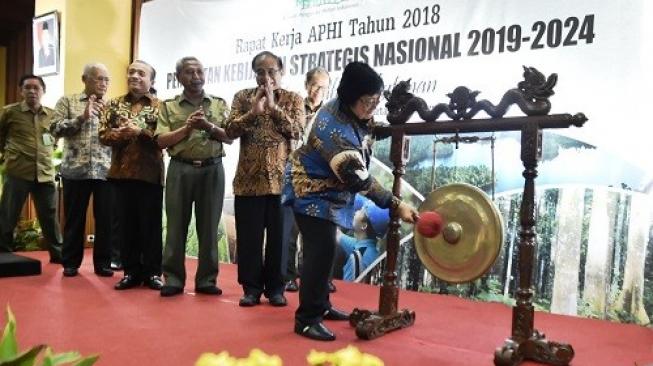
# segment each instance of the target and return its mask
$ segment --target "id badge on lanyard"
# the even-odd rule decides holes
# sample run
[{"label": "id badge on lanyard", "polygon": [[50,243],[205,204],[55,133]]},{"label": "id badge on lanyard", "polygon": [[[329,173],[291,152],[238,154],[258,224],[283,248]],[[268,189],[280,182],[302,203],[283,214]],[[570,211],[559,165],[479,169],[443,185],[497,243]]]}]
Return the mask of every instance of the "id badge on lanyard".
[{"label": "id badge on lanyard", "polygon": [[48,132],[44,132],[42,135],[42,141],[44,146],[52,146],[54,143],[54,139],[52,135]]}]

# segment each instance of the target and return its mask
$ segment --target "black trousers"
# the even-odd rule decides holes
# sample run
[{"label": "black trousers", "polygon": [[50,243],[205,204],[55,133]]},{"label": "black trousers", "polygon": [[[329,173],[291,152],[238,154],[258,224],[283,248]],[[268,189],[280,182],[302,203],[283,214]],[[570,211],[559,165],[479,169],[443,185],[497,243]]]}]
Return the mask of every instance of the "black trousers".
[{"label": "black trousers", "polygon": [[[258,297],[262,294],[269,298],[275,295],[284,293],[284,283],[282,275],[285,264],[282,260],[284,249],[282,237],[283,226],[282,209],[280,202],[280,195],[250,196],[242,196],[236,195],[234,203],[237,240],[238,282],[242,285],[245,294],[251,294]],[[263,242],[265,236],[265,253],[263,254],[264,247]]]},{"label": "black trousers", "polygon": [[291,206],[282,206],[283,214],[283,244],[288,249],[284,251],[282,259],[283,263],[286,263],[285,270],[283,274],[284,281],[290,281],[298,278],[299,268],[301,264],[300,259],[298,256],[298,246],[299,230],[294,217],[294,213]]},{"label": "black trousers", "polygon": [[111,212],[111,245],[110,254],[111,262],[122,264],[121,253],[121,249],[124,244],[124,240],[122,232],[122,227],[120,226],[121,216],[120,206],[118,203],[118,189],[115,182],[110,181],[109,184],[111,199],[109,209]]},{"label": "black trousers", "polygon": [[83,260],[84,238],[87,208],[92,193],[93,196],[93,213],[95,220],[95,236],[93,248],[93,261],[95,270],[110,267],[111,221],[111,203],[112,197],[110,183],[104,180],[90,179],[79,180],[63,179],[63,193],[65,221],[62,255],[62,263],[65,268],[79,268]]},{"label": "black trousers", "polygon": [[60,259],[62,246],[62,242],[59,225],[56,215],[56,189],[53,181],[40,183],[35,181],[26,180],[5,174],[0,201],[0,252],[15,251],[14,238],[14,232],[23,206],[29,194],[32,194],[36,210],[37,218],[42,230],[43,235],[47,243],[51,259]]},{"label": "black trousers", "polygon": [[[299,247],[298,242],[300,232],[295,220],[293,208],[289,206],[283,206],[282,210],[284,211],[283,221],[283,239],[284,245],[287,249],[284,251],[282,261],[287,264],[283,273],[283,277],[286,282],[297,279],[303,266],[302,251],[298,251]],[[329,276],[329,282],[334,278],[342,279],[342,268],[344,260],[339,268],[336,254]],[[302,236],[302,243],[306,241]]]},{"label": "black trousers", "polygon": [[120,217],[120,225],[123,231],[124,244],[122,248],[121,255],[125,275],[130,275],[139,279],[161,275],[162,251],[162,211],[163,189],[161,185],[135,180],[121,179],[112,181],[116,183]]},{"label": "black trousers", "polygon": [[303,267],[300,275],[299,298],[299,306],[295,314],[295,319],[303,325],[311,325],[322,321],[323,314],[330,309],[328,282],[336,250],[336,225],[328,220],[295,213],[295,218],[303,238]]}]

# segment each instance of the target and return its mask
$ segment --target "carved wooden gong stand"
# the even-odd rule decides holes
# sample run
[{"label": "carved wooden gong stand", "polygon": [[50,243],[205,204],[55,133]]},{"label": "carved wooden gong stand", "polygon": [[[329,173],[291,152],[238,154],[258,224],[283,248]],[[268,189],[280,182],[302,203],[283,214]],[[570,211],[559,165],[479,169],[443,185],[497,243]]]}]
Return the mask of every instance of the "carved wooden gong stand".
[{"label": "carved wooden gong stand", "polygon": [[[440,103],[428,111],[425,101],[408,93],[410,80],[399,83],[391,93],[386,92],[389,126],[375,127],[375,134],[379,139],[391,137],[391,147],[390,158],[394,165],[393,194],[401,199],[401,178],[405,173],[408,147],[407,136],[509,131],[521,131],[521,159],[525,168],[523,174],[525,181],[520,211],[519,252],[519,285],[513,310],[511,335],[502,346],[495,351],[494,364],[502,366],[517,365],[526,359],[553,365],[567,365],[575,355],[571,345],[547,340],[544,334],[534,328],[534,316],[532,280],[533,260],[536,243],[535,220],[535,181],[538,161],[541,155],[542,129],[581,127],[588,119],[581,113],[575,115],[565,114],[548,115],[550,108],[549,96],[553,95],[553,88],[557,80],[557,75],[553,74],[546,78],[536,69],[524,67],[524,80],[519,83],[517,88],[507,91],[497,106],[486,100],[476,102],[475,97],[480,92],[473,92],[465,87],[459,87],[448,95],[451,100],[449,104]],[[377,338],[388,332],[413,325],[415,320],[415,312],[407,309],[398,310],[397,257],[399,246],[399,220],[396,210],[392,210],[387,240],[387,260],[380,292],[379,311],[354,309],[349,322],[355,327],[357,336],[363,339]],[[503,117],[509,106],[515,104],[525,113],[525,117]],[[425,122],[405,123],[415,111]],[[481,109],[494,118],[484,119],[472,119]],[[446,114],[452,121],[436,121],[441,114]]]}]

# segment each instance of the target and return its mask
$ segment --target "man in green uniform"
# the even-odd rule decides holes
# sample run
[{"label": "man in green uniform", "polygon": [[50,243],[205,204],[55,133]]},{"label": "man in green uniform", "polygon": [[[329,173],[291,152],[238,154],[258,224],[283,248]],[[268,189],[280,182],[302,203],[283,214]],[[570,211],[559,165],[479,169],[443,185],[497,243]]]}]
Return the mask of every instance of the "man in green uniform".
[{"label": "man in green uniform", "polygon": [[232,143],[221,126],[228,114],[228,107],[223,99],[209,95],[203,89],[205,78],[201,62],[196,57],[184,57],[176,63],[176,77],[183,86],[183,93],[163,103],[160,110],[156,134],[158,143],[161,148],[166,148],[171,159],[167,174],[165,200],[167,223],[166,243],[163,255],[163,272],[165,284],[161,290],[161,296],[167,297],[181,294],[185,285],[186,274],[184,265],[186,242],[192,207],[194,203],[197,235],[199,240],[198,266],[195,278],[195,292],[211,295],[219,295],[223,292],[216,285],[218,270],[218,238],[217,231],[222,209],[224,195],[223,142]]},{"label": "man in green uniform", "polygon": [[13,234],[22,208],[29,193],[31,193],[34,200],[38,220],[50,254],[50,263],[61,263],[61,236],[58,222],[56,218],[56,199],[54,179],[55,174],[52,157],[55,140],[49,131],[53,110],[41,105],[41,99],[45,91],[45,84],[42,78],[34,75],[26,75],[21,78],[19,85],[23,101],[4,107],[0,116],[0,159],[5,166],[5,174],[0,201],[0,252],[14,251]]}]

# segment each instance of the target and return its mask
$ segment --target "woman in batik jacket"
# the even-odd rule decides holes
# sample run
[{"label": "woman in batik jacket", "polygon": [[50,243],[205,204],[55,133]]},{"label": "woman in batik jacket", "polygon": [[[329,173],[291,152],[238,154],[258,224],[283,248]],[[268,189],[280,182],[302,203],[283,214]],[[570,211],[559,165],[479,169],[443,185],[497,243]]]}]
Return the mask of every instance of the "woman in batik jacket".
[{"label": "woman in batik jacket", "polygon": [[297,224],[304,239],[303,266],[300,281],[299,305],[295,317],[295,333],[317,340],[335,340],[335,335],[323,325],[322,320],[348,320],[349,314],[332,307],[329,300],[328,278],[336,247],[336,226],[351,228],[354,209],[354,199],[356,192],[364,195],[381,208],[397,207],[399,217],[404,221],[413,223],[418,219],[417,210],[395,197],[369,174],[374,110],[379,103],[384,84],[380,76],[366,64],[354,61],[345,67],[337,92],[337,98],[324,105],[317,114],[306,144],[292,154],[287,166],[283,202],[293,208]]}]

